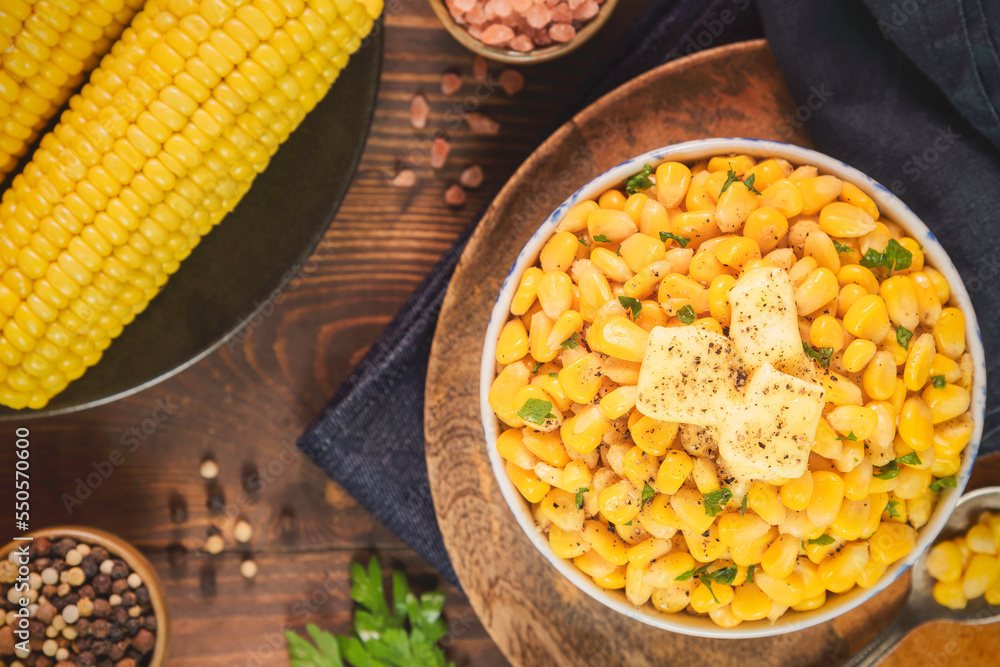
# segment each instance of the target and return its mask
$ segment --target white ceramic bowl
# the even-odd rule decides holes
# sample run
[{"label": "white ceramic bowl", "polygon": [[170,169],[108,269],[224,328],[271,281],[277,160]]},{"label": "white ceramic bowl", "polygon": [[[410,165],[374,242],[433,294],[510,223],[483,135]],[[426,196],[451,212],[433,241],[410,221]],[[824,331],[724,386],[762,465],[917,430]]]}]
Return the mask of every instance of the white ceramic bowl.
[{"label": "white ceramic bowl", "polygon": [[[618,165],[583,186],[552,213],[526,243],[505,280],[494,307],[485,340],[481,368],[480,401],[484,433],[493,471],[504,497],[529,540],[561,574],[588,595],[613,610],[638,621],[673,632],[704,637],[736,639],[780,635],[826,622],[866,602],[898,578],[935,540],[967,484],[980,443],[986,402],[986,371],[984,350],[972,303],[956,269],[934,235],[905,204],[883,186],[851,166],[812,150],[780,142],[740,138],[714,138],[681,143],[651,151]],[[745,622],[732,629],[721,628],[708,618],[681,613],[664,614],[647,605],[636,610],[620,591],[603,590],[570,562],[553,554],[544,535],[537,530],[528,504],[507,477],[502,459],[497,452],[498,422],[489,405],[487,395],[495,376],[495,352],[498,335],[508,316],[510,304],[524,270],[536,262],[540,250],[568,209],[582,201],[593,198],[641,170],[646,163],[656,166],[665,161],[692,163],[716,155],[745,154],[757,157],[783,158],[795,165],[809,164],[854,184],[871,196],[884,216],[900,224],[910,236],[923,245],[926,262],[941,272],[950,284],[952,302],[964,312],[967,322],[967,345],[975,364],[971,409],[976,429],[964,453],[956,488],[944,491],[928,523],[920,529],[916,547],[909,555],[889,568],[878,584],[869,589],[856,588],[844,595],[829,595],[825,606],[810,612],[788,612],[772,625],[767,621]]]}]

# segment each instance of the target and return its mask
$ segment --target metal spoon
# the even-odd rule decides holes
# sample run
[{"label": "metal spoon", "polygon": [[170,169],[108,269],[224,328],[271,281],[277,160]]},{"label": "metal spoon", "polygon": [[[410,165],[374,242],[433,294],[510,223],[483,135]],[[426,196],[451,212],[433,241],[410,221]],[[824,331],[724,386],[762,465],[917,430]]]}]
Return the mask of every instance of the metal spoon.
[{"label": "metal spoon", "polygon": [[[984,624],[1000,619],[1000,608],[989,605],[983,597],[971,600],[963,610],[953,610],[940,605],[932,598],[932,589],[935,581],[928,572],[926,566],[926,551],[911,569],[911,588],[905,603],[898,615],[887,628],[847,662],[844,667],[870,667],[877,664],[912,630],[930,621],[947,620],[975,625]],[[942,537],[946,538],[964,533],[978,518],[983,510],[1000,510],[1000,487],[988,487],[967,493],[959,500],[955,509],[942,531]]]}]

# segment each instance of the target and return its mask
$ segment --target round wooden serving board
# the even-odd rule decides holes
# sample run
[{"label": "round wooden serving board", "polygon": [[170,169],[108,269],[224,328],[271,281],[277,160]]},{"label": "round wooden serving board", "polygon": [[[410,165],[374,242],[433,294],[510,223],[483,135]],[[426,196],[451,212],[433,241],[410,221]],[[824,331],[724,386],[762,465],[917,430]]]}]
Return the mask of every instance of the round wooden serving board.
[{"label": "round wooden serving board", "polygon": [[[613,91],[561,127],[526,160],[496,198],[474,234],[453,277],[439,319],[427,379],[425,427],[429,473],[437,515],[449,554],[470,602],[494,640],[513,664],[526,667],[649,667],[682,663],[691,666],[838,665],[887,625],[906,591],[907,575],[868,604],[825,625],[779,637],[751,640],[711,640],[670,633],[630,620],[591,599],[561,576],[527,540],[502,498],[491,469],[484,440],[479,405],[479,371],[484,337],[496,294],[522,246],[553,209],[586,182],[628,158],[660,146],[706,137],[756,137],[809,145],[803,129],[794,129],[784,119],[795,107],[765,41],[760,40],[717,48],[659,67]],[[894,663],[940,655],[942,666],[957,656],[974,665],[1000,650],[1000,640],[992,627],[956,631],[917,633],[890,660]],[[1000,461],[994,456],[978,474],[979,484],[1000,479]]]}]

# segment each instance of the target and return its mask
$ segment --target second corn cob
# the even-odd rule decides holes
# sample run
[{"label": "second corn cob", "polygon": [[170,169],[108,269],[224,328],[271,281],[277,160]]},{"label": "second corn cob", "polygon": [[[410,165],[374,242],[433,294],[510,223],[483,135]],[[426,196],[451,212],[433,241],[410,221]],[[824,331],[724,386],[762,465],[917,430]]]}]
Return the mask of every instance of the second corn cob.
[{"label": "second corn cob", "polygon": [[107,52],[141,6],[144,0],[4,0],[0,5],[0,132],[0,180],[14,169],[40,131]]},{"label": "second corn cob", "polygon": [[147,304],[201,239],[237,203],[274,152],[328,90],[381,11],[382,0],[149,0],[50,134],[4,196],[0,208],[0,324],[0,404],[38,408],[99,360],[104,349]]}]

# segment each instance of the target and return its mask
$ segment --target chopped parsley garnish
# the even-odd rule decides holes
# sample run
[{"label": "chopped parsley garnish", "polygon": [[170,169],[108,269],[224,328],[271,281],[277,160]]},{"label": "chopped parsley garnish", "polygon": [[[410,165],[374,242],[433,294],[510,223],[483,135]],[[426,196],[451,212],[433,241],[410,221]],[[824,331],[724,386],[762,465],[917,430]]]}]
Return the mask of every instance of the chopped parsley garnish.
[{"label": "chopped parsley garnish", "polygon": [[685,248],[690,243],[690,239],[682,236],[680,236],[667,232],[660,231],[659,236],[661,241],[665,242],[669,239],[674,240],[681,248]]},{"label": "chopped parsley garnish", "polygon": [[900,516],[899,512],[896,510],[896,506],[901,502],[897,500],[889,500],[886,508],[890,518],[899,518]]},{"label": "chopped parsley garnish", "polygon": [[900,473],[899,467],[895,460],[888,462],[887,465],[877,469],[877,471],[872,475],[876,478],[884,480],[889,480],[897,477]]},{"label": "chopped parsley garnish", "polygon": [[718,515],[732,497],[732,493],[730,489],[726,488],[722,488],[715,491],[710,492],[704,495],[703,505],[707,516],[714,517]]},{"label": "chopped parsley garnish", "polygon": [[601,234],[593,236],[594,241],[601,243],[610,243],[610,239],[605,235]]},{"label": "chopped parsley garnish", "polygon": [[827,534],[825,534],[813,539],[809,539],[807,543],[814,545],[827,546],[832,544],[836,541],[833,537]]},{"label": "chopped parsley garnish", "polygon": [[748,507],[748,495],[744,495],[744,496],[741,502],[741,506],[740,510],[741,516],[745,516],[745,513]]},{"label": "chopped parsley garnish", "polygon": [[[678,576],[675,580],[681,582],[689,580],[694,577],[698,578],[702,584],[706,586],[712,595],[714,600],[718,603],[719,601],[711,587],[712,582],[728,586],[732,584],[738,573],[738,568],[735,564],[712,572],[706,572],[711,564],[707,564],[699,568],[690,570]],[[748,580],[752,582],[752,578],[748,575]]]},{"label": "chopped parsley garnish", "polygon": [[898,343],[904,350],[907,349],[910,342],[914,334],[913,332],[900,325],[896,329],[896,338]]},{"label": "chopped parsley garnish", "polygon": [[854,251],[850,246],[840,243],[835,240],[833,241],[836,251],[839,253],[846,253]]},{"label": "chopped parsley garnish", "polygon": [[646,504],[654,499],[657,493],[655,489],[647,483],[644,483],[641,496],[641,508],[644,508]]},{"label": "chopped parsley garnish", "polygon": [[930,484],[929,488],[934,492],[939,493],[947,487],[953,488],[957,488],[957,481],[955,475],[949,475],[951,476],[942,477]]},{"label": "chopped parsley garnish", "polygon": [[578,238],[579,243],[586,247],[590,247],[591,244],[584,238],[580,237],[581,238]]},{"label": "chopped parsley garnish", "polygon": [[556,372],[552,372],[548,373],[548,376],[554,378],[558,378],[559,376],[560,375]]},{"label": "chopped parsley garnish", "polygon": [[536,362],[531,371],[532,374],[536,374],[542,365],[541,362]]},{"label": "chopped parsley garnish", "polygon": [[911,452],[896,459],[897,464],[916,465],[921,465],[922,461],[921,460],[916,452]]},{"label": "chopped parsley garnish", "polygon": [[678,319],[684,324],[689,325],[695,321],[696,317],[695,313],[691,305],[686,305],[678,310],[676,314]]},{"label": "chopped parsley garnish", "polygon": [[870,269],[881,267],[885,268],[887,275],[891,275],[893,270],[902,270],[911,267],[912,253],[895,240],[891,238],[884,252],[879,252],[871,247],[860,260],[860,264]]},{"label": "chopped parsley garnish", "polygon": [[834,353],[834,349],[830,347],[815,348],[803,341],[802,346],[806,355],[816,360],[825,368],[829,368],[832,357]]},{"label": "chopped parsley garnish", "polygon": [[543,425],[548,418],[555,418],[556,416],[551,413],[552,402],[534,398],[529,398],[517,413],[517,416],[526,421],[538,425]]},{"label": "chopped parsley garnish", "polygon": [[633,320],[639,315],[643,307],[640,301],[634,298],[626,296],[619,296],[618,299],[623,307],[631,311],[631,316]]},{"label": "chopped parsley garnish", "polygon": [[746,581],[750,583],[754,583],[755,564],[749,564],[746,577]]},{"label": "chopped parsley garnish", "polygon": [[838,440],[855,442],[859,440],[852,430],[847,436],[841,436],[837,438]]},{"label": "chopped parsley garnish", "polygon": [[720,191],[720,195],[726,191],[733,183],[739,180],[738,177],[733,169],[729,169],[727,174],[727,178],[722,187]]},{"label": "chopped parsley garnish", "polygon": [[743,181],[748,190],[756,194],[760,195],[763,194],[754,187],[755,178],[755,174],[751,174]]},{"label": "chopped parsley garnish", "polygon": [[575,498],[576,509],[581,509],[584,504],[584,493],[589,492],[589,487],[581,487],[576,491]]},{"label": "chopped parsley garnish", "polygon": [[705,572],[711,564],[707,564],[696,569],[693,569],[683,573],[674,579],[676,581],[681,582],[689,580],[693,577],[699,576]]},{"label": "chopped parsley garnish", "polygon": [[560,347],[563,349],[575,349],[579,347],[579,339],[577,333],[573,333],[569,338],[560,343]]},{"label": "chopped parsley garnish", "polygon": [[946,380],[944,375],[938,375],[931,378],[932,382],[934,388],[944,388],[946,385]]},{"label": "chopped parsley garnish", "polygon": [[650,189],[653,185],[653,181],[648,177],[653,173],[653,168],[650,164],[645,164],[641,172],[638,173],[626,180],[626,195],[633,195],[640,191]]}]

